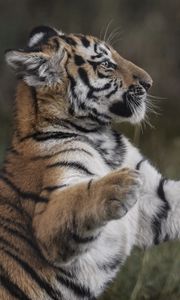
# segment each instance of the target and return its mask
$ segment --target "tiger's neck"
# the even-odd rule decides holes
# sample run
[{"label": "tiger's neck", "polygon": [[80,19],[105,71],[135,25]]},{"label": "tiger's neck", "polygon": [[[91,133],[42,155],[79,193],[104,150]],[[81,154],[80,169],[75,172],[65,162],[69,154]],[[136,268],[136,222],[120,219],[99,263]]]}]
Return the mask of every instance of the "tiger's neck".
[{"label": "tiger's neck", "polygon": [[15,127],[14,134],[20,138],[20,139],[27,135],[31,133],[35,130],[35,128],[37,121],[37,109],[36,104],[34,98],[34,92],[33,88],[28,87],[23,81],[19,81],[17,86],[15,102],[15,106],[14,127]]},{"label": "tiger's neck", "polygon": [[[37,89],[30,87],[23,81],[19,81],[17,88],[15,102],[15,127],[13,139],[17,139],[22,140],[28,136],[40,131],[45,131],[58,130],[58,126],[57,119],[68,119],[68,109],[67,104],[64,98],[64,95],[60,95],[58,90],[53,95],[51,91],[39,88]],[[58,96],[58,102],[57,98]]]}]

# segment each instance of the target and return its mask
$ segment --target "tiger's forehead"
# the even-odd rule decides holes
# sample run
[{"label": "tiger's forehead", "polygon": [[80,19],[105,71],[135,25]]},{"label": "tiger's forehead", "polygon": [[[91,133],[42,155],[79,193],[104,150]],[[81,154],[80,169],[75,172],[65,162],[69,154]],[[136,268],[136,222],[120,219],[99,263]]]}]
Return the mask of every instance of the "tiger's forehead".
[{"label": "tiger's forehead", "polygon": [[[45,27],[39,27],[33,30],[30,36],[28,43],[28,47],[33,48],[41,44],[42,49],[46,49],[46,45],[48,45],[54,39],[58,38],[60,46],[63,46],[69,53],[74,54],[78,54],[87,59],[92,59],[97,61],[106,58],[112,59],[114,50],[108,45],[106,43],[91,35],[75,34],[66,34],[58,30]],[[58,49],[60,47],[57,47],[57,51]]]},{"label": "tiger's forehead", "polygon": [[60,38],[64,40],[67,45],[67,47],[73,51],[73,52],[78,53],[82,55],[85,57],[93,59],[102,59],[103,57],[112,58],[112,51],[109,45],[95,37],[94,36],[77,34],[72,34],[68,35],[61,35]]}]

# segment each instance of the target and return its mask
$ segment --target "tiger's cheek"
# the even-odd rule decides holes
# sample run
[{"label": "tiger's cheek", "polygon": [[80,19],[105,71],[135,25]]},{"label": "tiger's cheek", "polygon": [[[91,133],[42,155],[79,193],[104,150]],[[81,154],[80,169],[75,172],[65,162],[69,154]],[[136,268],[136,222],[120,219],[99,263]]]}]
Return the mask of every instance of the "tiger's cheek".
[{"label": "tiger's cheek", "polygon": [[117,116],[125,117],[128,118],[126,117],[131,117],[132,113],[131,109],[128,106],[126,102],[117,101],[115,102],[111,105],[109,109],[111,113]]}]

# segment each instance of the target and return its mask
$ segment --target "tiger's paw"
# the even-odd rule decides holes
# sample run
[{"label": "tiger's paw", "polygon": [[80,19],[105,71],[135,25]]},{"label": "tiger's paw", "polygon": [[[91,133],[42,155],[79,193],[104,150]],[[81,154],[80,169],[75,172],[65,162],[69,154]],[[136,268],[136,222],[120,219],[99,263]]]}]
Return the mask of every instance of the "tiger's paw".
[{"label": "tiger's paw", "polygon": [[136,203],[139,196],[140,188],[142,184],[138,171],[133,170],[125,168],[120,170],[114,171],[97,181],[95,185],[95,190],[96,198],[100,205],[99,210],[105,220],[111,220],[120,218],[124,216],[134,205]]}]

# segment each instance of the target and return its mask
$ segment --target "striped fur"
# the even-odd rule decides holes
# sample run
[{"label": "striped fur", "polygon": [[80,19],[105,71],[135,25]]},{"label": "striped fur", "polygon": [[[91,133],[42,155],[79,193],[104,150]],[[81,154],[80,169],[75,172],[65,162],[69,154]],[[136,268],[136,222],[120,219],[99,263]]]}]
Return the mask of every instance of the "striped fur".
[{"label": "striped fur", "polygon": [[143,70],[123,58],[110,46],[94,37],[74,34],[67,35],[55,29],[42,26],[31,31],[27,47],[21,50],[9,50],[6,54],[7,61],[17,74],[18,80],[15,109],[15,128],[11,144],[6,156],[0,178],[0,299],[5,300],[19,299],[28,300],[40,300],[55,299],[70,300],[74,299],[95,300],[102,293],[109,281],[113,279],[135,245],[143,248],[158,244],[164,241],[180,237],[180,182],[165,180],[124,136],[114,131],[111,127],[112,120],[119,121],[127,120],[132,123],[139,122],[143,119],[146,109],[146,92],[152,83],[150,76]]}]

